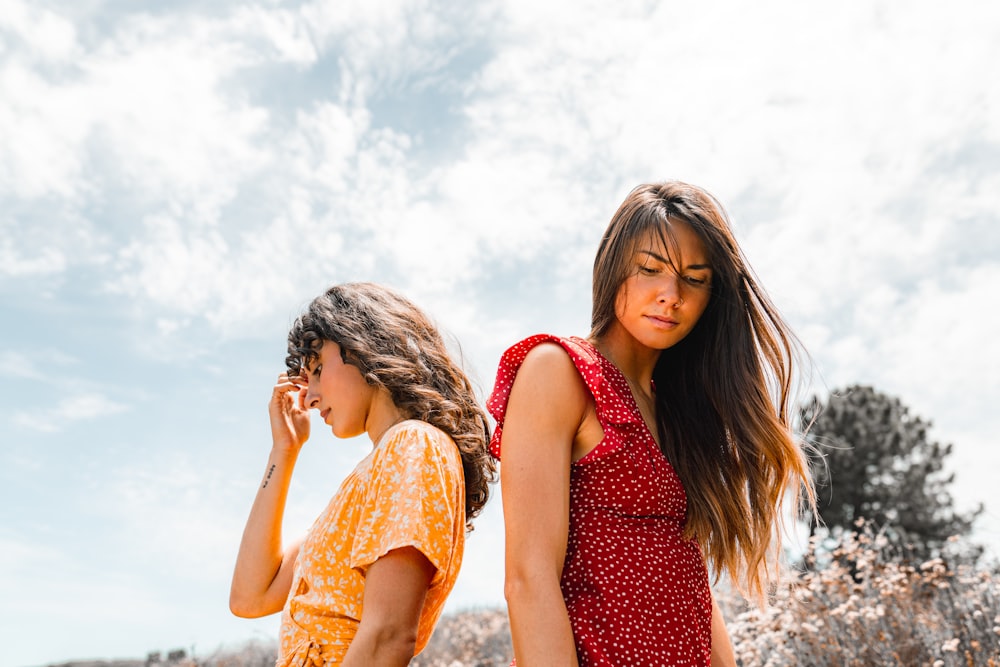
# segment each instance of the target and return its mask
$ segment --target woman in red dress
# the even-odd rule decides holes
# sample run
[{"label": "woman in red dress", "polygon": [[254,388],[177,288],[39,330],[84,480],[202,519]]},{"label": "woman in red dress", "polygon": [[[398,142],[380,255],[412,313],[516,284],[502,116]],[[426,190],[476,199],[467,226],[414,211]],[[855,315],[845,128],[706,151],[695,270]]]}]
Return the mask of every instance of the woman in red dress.
[{"label": "woman in red dress", "polygon": [[708,574],[727,574],[748,596],[762,598],[775,573],[783,498],[804,492],[811,504],[812,488],[806,459],[789,425],[794,338],[755,279],[734,238],[721,205],[704,190],[678,181],[638,186],[623,202],[603,236],[594,265],[592,328],[588,339],[535,335],[505,352],[488,406],[497,421],[490,451],[502,459],[501,479],[506,539],[506,594],[518,667],[575,665],[736,666],[721,613],[712,598]]}]

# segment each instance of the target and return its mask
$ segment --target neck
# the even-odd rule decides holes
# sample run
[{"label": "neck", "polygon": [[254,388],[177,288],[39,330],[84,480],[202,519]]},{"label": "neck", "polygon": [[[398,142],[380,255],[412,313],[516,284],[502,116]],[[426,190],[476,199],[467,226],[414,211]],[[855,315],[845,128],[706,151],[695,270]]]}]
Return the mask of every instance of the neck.
[{"label": "neck", "polygon": [[612,362],[633,386],[633,391],[641,391],[646,397],[651,397],[651,385],[653,372],[661,351],[641,344],[618,324],[614,323],[606,333],[599,337],[592,339],[593,343],[605,358]]},{"label": "neck", "polygon": [[379,388],[372,400],[371,408],[366,421],[366,430],[374,446],[378,444],[382,437],[388,429],[405,419],[405,415],[403,415],[393,402],[388,392],[383,388]]}]

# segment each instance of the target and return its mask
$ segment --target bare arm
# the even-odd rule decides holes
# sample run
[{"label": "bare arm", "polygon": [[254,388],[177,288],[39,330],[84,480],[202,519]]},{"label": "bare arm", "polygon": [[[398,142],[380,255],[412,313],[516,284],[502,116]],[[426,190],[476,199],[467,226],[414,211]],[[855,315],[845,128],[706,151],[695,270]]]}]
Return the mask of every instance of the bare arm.
[{"label": "bare arm", "polygon": [[282,374],[274,388],[269,406],[273,442],[264,476],[253,503],[242,538],[234,571],[230,594],[230,609],[235,615],[243,617],[260,617],[282,610],[290,589],[294,562],[301,542],[295,543],[283,550],[281,541],[282,525],[288,489],[298,454],[309,433],[309,416],[303,404],[300,389]]},{"label": "bare arm", "polygon": [[559,584],[565,559],[569,524],[569,477],[574,445],[588,402],[588,394],[572,362],[562,349],[552,344],[543,344],[530,351],[518,373],[511,391],[503,429],[501,480],[505,526],[506,568],[505,594],[508,606],[515,657],[519,667],[557,667],[578,665],[573,635]]},{"label": "bare arm", "polygon": [[711,655],[711,667],[736,667],[737,664],[732,644],[727,630],[722,612],[713,598],[712,608],[711,639],[712,650]]},{"label": "bare arm", "polygon": [[419,621],[426,594],[436,570],[432,563],[415,547],[403,547],[389,552],[369,566],[365,575],[362,615],[357,633],[351,643],[344,660],[343,667],[371,666],[380,667],[401,667],[407,665],[414,654]]}]

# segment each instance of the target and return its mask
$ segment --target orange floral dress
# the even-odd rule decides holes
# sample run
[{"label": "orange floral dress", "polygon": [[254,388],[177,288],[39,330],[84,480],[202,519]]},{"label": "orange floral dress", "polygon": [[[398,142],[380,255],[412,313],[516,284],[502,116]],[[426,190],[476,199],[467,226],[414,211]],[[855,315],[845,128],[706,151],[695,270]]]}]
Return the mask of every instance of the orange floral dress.
[{"label": "orange floral dress", "polygon": [[458,448],[448,434],[422,421],[407,420],[390,428],[371,452],[346,478],[329,504],[314,523],[297,556],[290,593],[283,610],[281,620],[278,667],[323,666],[340,665],[356,632],[362,615],[365,575],[368,566],[393,549],[411,546],[422,552],[437,570],[432,579],[419,620],[415,653],[425,648],[458,575],[464,550],[465,530],[465,494],[463,468]]}]

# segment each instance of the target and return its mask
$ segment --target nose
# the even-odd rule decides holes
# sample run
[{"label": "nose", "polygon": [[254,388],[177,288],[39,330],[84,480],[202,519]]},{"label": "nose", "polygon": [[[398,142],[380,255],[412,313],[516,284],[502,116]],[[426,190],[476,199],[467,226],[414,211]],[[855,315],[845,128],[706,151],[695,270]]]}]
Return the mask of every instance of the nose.
[{"label": "nose", "polygon": [[313,409],[318,407],[320,397],[313,384],[310,384],[305,387],[305,395],[303,399],[303,403],[307,409]]},{"label": "nose", "polygon": [[679,276],[671,273],[664,276],[662,285],[660,287],[657,300],[660,303],[676,309],[683,303],[683,299],[681,295],[681,285]]}]

